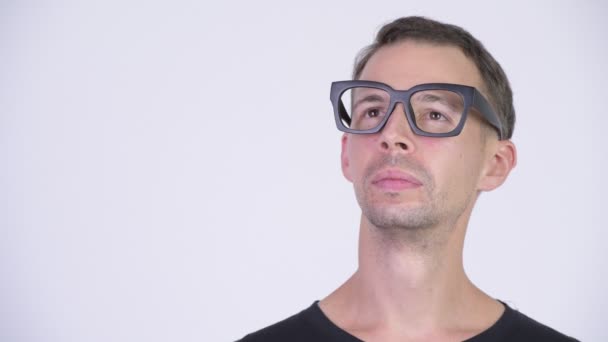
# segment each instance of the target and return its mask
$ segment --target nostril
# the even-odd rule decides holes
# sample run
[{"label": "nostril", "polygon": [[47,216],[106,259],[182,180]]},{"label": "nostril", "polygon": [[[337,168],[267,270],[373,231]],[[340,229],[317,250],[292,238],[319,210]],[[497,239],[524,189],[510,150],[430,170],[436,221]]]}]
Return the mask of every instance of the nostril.
[{"label": "nostril", "polygon": [[388,149],[389,147],[388,143],[384,142],[382,142],[381,145],[383,149]]},{"label": "nostril", "polygon": [[406,150],[408,149],[408,146],[404,143],[398,142],[400,143],[396,143],[396,145],[398,145],[401,149]]}]

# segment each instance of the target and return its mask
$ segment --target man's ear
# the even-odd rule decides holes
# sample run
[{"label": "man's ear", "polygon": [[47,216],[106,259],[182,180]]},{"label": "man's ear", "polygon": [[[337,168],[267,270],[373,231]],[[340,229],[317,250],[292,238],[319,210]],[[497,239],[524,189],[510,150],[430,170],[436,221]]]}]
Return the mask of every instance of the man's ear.
[{"label": "man's ear", "polygon": [[517,153],[515,145],[509,140],[505,140],[501,141],[497,141],[495,145],[489,147],[493,150],[493,154],[487,159],[479,185],[479,190],[484,191],[491,191],[503,184],[511,171],[517,165]]},{"label": "man's ear", "polygon": [[344,177],[351,182],[352,182],[352,177],[350,173],[350,162],[348,156],[348,149],[347,151],[348,145],[348,134],[344,133],[341,140],[341,166]]}]

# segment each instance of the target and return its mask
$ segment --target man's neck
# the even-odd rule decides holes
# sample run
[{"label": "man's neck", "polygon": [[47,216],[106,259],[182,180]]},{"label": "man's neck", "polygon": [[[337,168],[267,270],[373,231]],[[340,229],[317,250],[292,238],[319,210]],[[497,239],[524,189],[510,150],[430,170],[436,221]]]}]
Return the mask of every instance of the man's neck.
[{"label": "man's neck", "polygon": [[483,293],[470,282],[463,269],[462,252],[466,222],[458,222],[452,227],[436,227],[427,232],[387,231],[375,227],[363,218],[361,226],[359,248],[359,268],[351,278],[337,290],[321,302],[321,308],[339,326],[357,336],[372,340],[373,336],[382,336],[382,340],[417,336],[421,338],[439,340],[443,338],[443,332],[454,331],[460,337],[471,336],[487,327],[497,320],[503,308],[500,304]]}]

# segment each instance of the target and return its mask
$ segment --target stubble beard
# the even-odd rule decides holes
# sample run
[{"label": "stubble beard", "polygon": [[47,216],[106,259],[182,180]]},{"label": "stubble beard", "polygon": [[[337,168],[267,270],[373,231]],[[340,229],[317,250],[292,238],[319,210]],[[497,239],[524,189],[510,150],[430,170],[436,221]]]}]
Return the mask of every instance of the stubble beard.
[{"label": "stubble beard", "polygon": [[[414,205],[407,206],[394,204],[388,204],[378,203],[367,186],[362,189],[355,189],[357,200],[366,219],[374,226],[383,230],[391,230],[414,231],[426,230],[437,225],[441,222],[438,206],[436,201],[430,201],[426,203],[418,203]],[[425,184],[425,198],[431,199],[432,192]],[[402,195],[396,193],[387,193],[386,196],[394,198]]]},{"label": "stubble beard", "polygon": [[362,210],[362,213],[369,222],[374,226],[383,230],[419,231],[426,230],[438,225],[441,221],[435,207],[432,203],[422,206],[406,208],[401,208],[397,206],[383,206],[379,204],[365,202],[366,196],[358,196],[358,200]]},{"label": "stubble beard", "polygon": [[[437,192],[435,181],[427,170],[415,162],[400,156],[386,156],[369,165],[365,171],[363,181],[359,186],[354,186],[357,200],[366,219],[375,227],[387,233],[395,233],[404,232],[410,235],[422,235],[438,233],[434,231],[433,227],[446,226],[442,224],[460,216],[466,208],[466,202],[449,209],[447,198],[448,194],[442,191]],[[378,193],[371,193],[375,190],[371,186],[371,179],[377,171],[387,167],[397,167],[411,173],[421,181],[423,185],[416,191],[424,191],[424,203],[386,204],[382,201],[377,203]],[[386,193],[381,195],[395,198],[403,195],[398,193]]]}]

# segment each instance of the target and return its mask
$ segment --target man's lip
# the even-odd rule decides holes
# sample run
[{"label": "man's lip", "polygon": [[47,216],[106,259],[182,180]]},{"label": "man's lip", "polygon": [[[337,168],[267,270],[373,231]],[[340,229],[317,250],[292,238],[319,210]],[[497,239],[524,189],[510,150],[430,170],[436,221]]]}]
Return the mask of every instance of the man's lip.
[{"label": "man's lip", "polygon": [[415,177],[409,174],[399,170],[390,169],[392,170],[384,170],[379,172],[374,176],[372,180],[372,184],[378,185],[382,185],[390,187],[417,187],[422,185],[422,182]]}]

